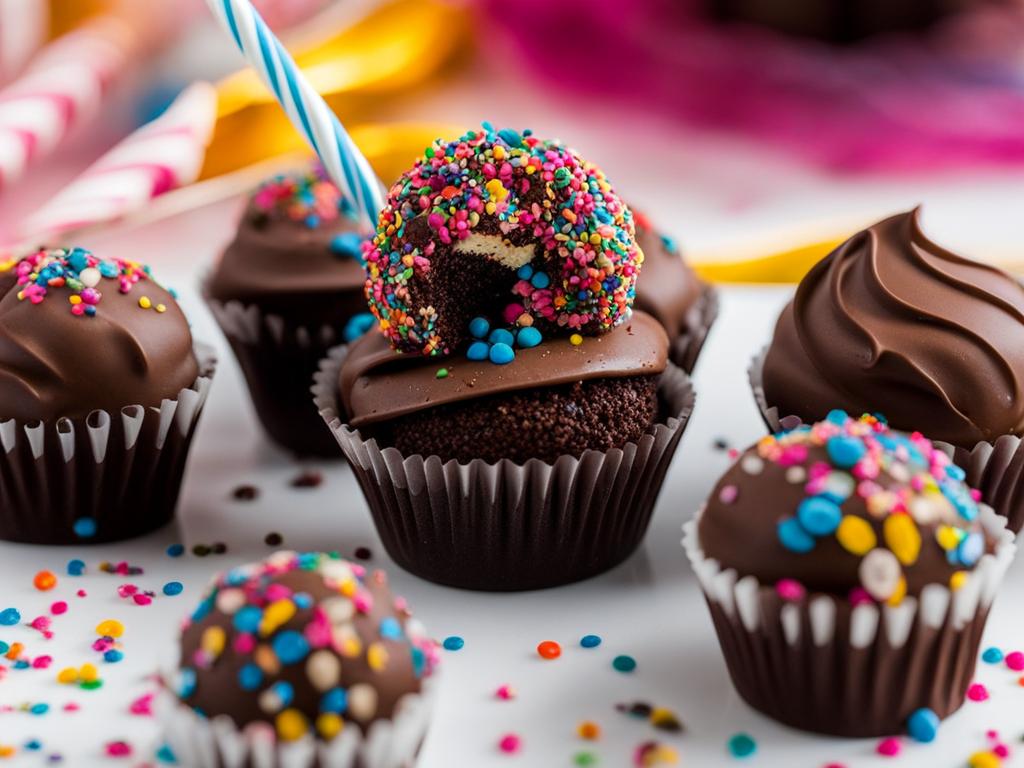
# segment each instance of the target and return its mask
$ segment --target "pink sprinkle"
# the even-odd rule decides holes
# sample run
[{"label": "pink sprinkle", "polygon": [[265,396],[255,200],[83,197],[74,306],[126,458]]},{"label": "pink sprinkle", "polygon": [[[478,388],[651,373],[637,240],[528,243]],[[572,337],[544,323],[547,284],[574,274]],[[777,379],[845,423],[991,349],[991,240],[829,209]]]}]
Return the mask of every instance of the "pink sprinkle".
[{"label": "pink sprinkle", "polygon": [[994,740],[999,738],[998,730],[991,729],[986,732],[986,737],[990,740]]},{"label": "pink sprinkle", "polygon": [[118,595],[122,598],[126,598],[135,595],[138,591],[138,587],[133,584],[124,584],[117,587]]},{"label": "pink sprinkle", "polygon": [[44,616],[39,616],[32,620],[30,626],[35,629],[41,631],[45,631],[49,629],[51,625],[51,618]]},{"label": "pink sprinkle", "polygon": [[144,606],[152,604],[152,599],[150,596],[143,594],[136,594],[132,597],[136,605]]},{"label": "pink sprinkle", "polygon": [[849,594],[849,601],[854,606],[865,604],[870,604],[874,602],[869,593],[861,587],[854,587]]},{"label": "pink sprinkle", "polygon": [[506,734],[499,742],[499,747],[501,751],[510,754],[517,753],[521,748],[521,740],[519,736],[514,734]]},{"label": "pink sprinkle", "polygon": [[1007,745],[1003,744],[998,744],[992,747],[992,752],[1002,759],[1008,758],[1010,754],[1010,751]]},{"label": "pink sprinkle", "polygon": [[801,600],[805,596],[806,591],[802,585],[797,581],[793,579],[780,579],[776,585],[776,590],[779,596],[784,600],[794,602]]},{"label": "pink sprinkle", "polygon": [[990,697],[986,687],[982,684],[978,683],[972,683],[967,691],[967,698],[975,702],[981,702],[985,701]]},{"label": "pink sprinkle", "polygon": [[150,716],[153,714],[152,709],[152,703],[154,698],[154,694],[150,693],[142,696],[134,700],[130,705],[129,710],[131,714],[143,716]]},{"label": "pink sprinkle", "polygon": [[738,498],[738,488],[734,485],[726,485],[720,490],[719,497],[720,502],[724,504],[731,504]]},{"label": "pink sprinkle", "polygon": [[267,586],[265,597],[268,602],[274,602],[292,597],[292,590],[288,587],[284,585],[275,583]]},{"label": "pink sprinkle", "polygon": [[1017,650],[1006,655],[1004,662],[1008,668],[1014,671],[1020,671],[1024,670],[1024,653]]},{"label": "pink sprinkle", "polygon": [[796,465],[800,465],[806,462],[808,455],[808,448],[804,445],[793,445],[785,448],[782,452],[778,459],[778,464],[783,467],[787,467]]},{"label": "pink sprinkle", "polygon": [[896,757],[902,752],[902,745],[899,739],[895,737],[888,737],[879,742],[876,750],[879,755],[890,757]]},{"label": "pink sprinkle", "polygon": [[735,460],[739,455],[739,450],[735,448],[731,448],[727,450],[727,455],[730,460]]},{"label": "pink sprinkle", "polygon": [[58,601],[51,604],[50,610],[53,615],[61,615],[65,613],[68,608],[68,604],[64,601]]},{"label": "pink sprinkle", "polygon": [[32,667],[38,669],[47,669],[52,663],[52,657],[47,655],[43,655],[35,658],[32,663]]},{"label": "pink sprinkle", "polygon": [[256,645],[255,637],[251,634],[247,633],[241,633],[234,638],[233,645],[235,651],[242,654],[249,654],[255,649]]},{"label": "pink sprinkle", "polygon": [[503,700],[511,700],[515,698],[515,690],[511,686],[506,684],[499,687],[496,692],[496,697]]},{"label": "pink sprinkle", "polygon": [[74,702],[69,702],[64,705],[63,710],[67,712],[76,712],[80,710],[80,705]]},{"label": "pink sprinkle", "polygon": [[132,755],[132,747],[126,742],[122,741],[108,742],[105,747],[107,755],[114,757],[126,757]]},{"label": "pink sprinkle", "polygon": [[84,598],[88,595],[84,589],[79,589],[76,593],[76,595],[80,598]]},{"label": "pink sprinkle", "polygon": [[839,763],[829,763],[824,766],[824,768],[846,768],[845,764]]},{"label": "pink sprinkle", "polygon": [[523,315],[525,311],[524,307],[520,304],[512,303],[505,307],[503,315],[506,324],[511,325],[515,324],[519,317]]}]

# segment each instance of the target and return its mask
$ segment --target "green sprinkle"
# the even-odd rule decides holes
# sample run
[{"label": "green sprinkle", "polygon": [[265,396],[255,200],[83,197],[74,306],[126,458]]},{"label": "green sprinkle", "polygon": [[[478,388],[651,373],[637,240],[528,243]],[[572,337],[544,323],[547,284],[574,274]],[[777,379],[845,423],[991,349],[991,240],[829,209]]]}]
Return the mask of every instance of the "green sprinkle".
[{"label": "green sprinkle", "polygon": [[636,669],[637,663],[633,657],[626,655],[621,655],[615,657],[612,663],[613,668],[619,672],[628,673],[633,671]]},{"label": "green sprinkle", "polygon": [[586,751],[575,753],[573,760],[574,764],[578,766],[592,766],[597,764],[598,758],[594,752]]},{"label": "green sprinkle", "polygon": [[449,376],[449,372],[447,368],[440,368],[436,374],[436,379],[444,379]]}]

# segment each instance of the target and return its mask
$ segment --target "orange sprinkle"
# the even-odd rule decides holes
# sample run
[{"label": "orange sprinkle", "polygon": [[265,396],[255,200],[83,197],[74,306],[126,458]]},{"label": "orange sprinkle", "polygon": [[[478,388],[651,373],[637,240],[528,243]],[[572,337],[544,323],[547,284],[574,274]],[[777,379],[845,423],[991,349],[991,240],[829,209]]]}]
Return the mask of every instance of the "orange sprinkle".
[{"label": "orange sprinkle", "polygon": [[537,647],[537,652],[543,659],[552,660],[558,658],[561,654],[561,647],[557,642],[551,641],[542,641]]},{"label": "orange sprinkle", "polygon": [[57,584],[57,577],[53,572],[46,570],[42,570],[37,573],[33,579],[33,583],[36,589],[40,591],[47,591],[53,589]]}]

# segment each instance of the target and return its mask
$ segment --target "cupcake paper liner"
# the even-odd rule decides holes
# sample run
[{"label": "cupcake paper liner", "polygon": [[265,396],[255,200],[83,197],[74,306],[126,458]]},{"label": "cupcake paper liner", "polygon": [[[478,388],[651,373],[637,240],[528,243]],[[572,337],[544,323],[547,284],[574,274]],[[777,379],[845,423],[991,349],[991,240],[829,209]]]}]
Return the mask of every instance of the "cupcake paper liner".
[{"label": "cupcake paper liner", "polygon": [[903,732],[910,713],[927,706],[943,719],[961,707],[974,673],[979,645],[991,603],[1016,548],[1004,518],[984,506],[981,521],[998,543],[994,553],[983,556],[965,585],[955,592],[940,583],[926,586],[919,598],[907,597],[899,606],[853,605],[847,600],[826,594],[809,593],[799,601],[784,601],[773,587],[748,576],[740,579],[734,569],[723,569],[716,560],[706,557],[699,544],[697,529],[703,510],[684,526],[683,545],[707,600],[729,673],[736,690],[750,706],[785,724],[803,730],[845,737],[876,737]]},{"label": "cupcake paper liner", "polygon": [[268,722],[252,723],[240,730],[231,718],[223,715],[207,720],[163,686],[156,699],[156,713],[166,741],[180,764],[192,768],[234,768],[243,766],[254,768],[412,768],[428,731],[436,698],[437,680],[433,677],[423,681],[421,694],[408,694],[401,699],[392,718],[374,722],[365,734],[357,724],[349,724],[330,742],[320,741],[309,735],[292,742],[281,742],[276,737],[274,726]]},{"label": "cupcake paper liner", "polygon": [[216,365],[212,347],[196,344],[200,373],[192,387],[181,390],[175,400],[165,399],[159,408],[128,405],[116,413],[98,410],[83,418],[19,424],[14,419],[0,423],[0,539],[25,543],[50,544],[77,544],[116,541],[138,536],[163,526],[173,518],[192,437],[206,400]]},{"label": "cupcake paper liner", "polygon": [[691,413],[696,398],[688,376],[671,362],[660,380],[659,398],[665,419],[636,442],[606,452],[586,451],[579,457],[563,455],[552,464],[533,459],[521,465],[505,459],[492,465],[478,459],[465,464],[432,456],[403,456],[395,447],[383,447],[341,421],[337,399],[338,375],[347,350],[343,347],[332,350],[315,377],[314,400],[352,466],[385,547],[397,564],[418,576],[440,584],[470,589],[508,591],[551,587],[594,576],[624,561],[642,541],[668,468]]},{"label": "cupcake paper liner", "polygon": [[[968,485],[981,491],[983,500],[1008,521],[1008,527],[1015,535],[1024,528],[1024,446],[1020,437],[1005,434],[992,443],[981,441],[970,450],[940,441],[934,441],[934,445],[945,453],[967,473],[966,480]],[[763,386],[763,366],[767,352],[766,348],[752,360],[748,370],[750,385],[761,416],[770,431],[775,432],[782,428],[793,428],[803,421],[796,416],[782,416],[777,408],[768,405]]]},{"label": "cupcake paper liner", "polygon": [[340,340],[335,329],[326,325],[316,329],[294,325],[278,315],[263,313],[257,306],[236,301],[220,302],[206,295],[206,301],[229,343],[244,375],[258,417],[268,435],[274,442],[299,455],[332,458],[340,458],[337,444],[309,399],[309,383],[321,360]]},{"label": "cupcake paper liner", "polygon": [[691,313],[691,329],[670,342],[670,359],[688,375],[692,374],[694,367],[711,328],[718,315],[720,302],[717,290],[710,284],[704,286],[702,293]]}]

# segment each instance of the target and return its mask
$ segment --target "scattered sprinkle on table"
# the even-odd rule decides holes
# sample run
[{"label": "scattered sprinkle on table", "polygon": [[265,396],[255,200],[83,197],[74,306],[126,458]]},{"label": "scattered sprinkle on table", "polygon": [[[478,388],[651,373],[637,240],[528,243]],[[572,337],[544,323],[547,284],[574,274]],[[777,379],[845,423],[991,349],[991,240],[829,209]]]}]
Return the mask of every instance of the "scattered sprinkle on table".
[{"label": "scattered sprinkle on table", "polygon": [[86,565],[81,559],[71,559],[67,565],[67,573],[71,576],[79,576],[84,574],[86,569]]},{"label": "scattered sprinkle on table", "polygon": [[592,741],[600,739],[601,734],[601,729],[599,725],[592,721],[583,721],[577,726],[576,733],[579,738]]},{"label": "scattered sprinkle on table", "polygon": [[443,646],[447,651],[456,651],[460,650],[464,647],[465,643],[464,639],[459,636],[449,636],[444,639]]},{"label": "scattered sprinkle on table", "polygon": [[518,735],[510,733],[510,734],[503,735],[499,741],[499,749],[503,752],[509,754],[514,754],[520,751],[522,746],[522,740]]},{"label": "scattered sprinkle on table", "polygon": [[13,626],[19,623],[21,619],[21,614],[16,608],[6,608],[0,612],[0,626]]},{"label": "scattered sprinkle on table", "polygon": [[372,553],[369,547],[361,546],[355,549],[354,554],[355,558],[361,560],[370,560],[372,557]]},{"label": "scattered sprinkle on table", "polygon": [[57,586],[57,577],[53,572],[46,570],[37,572],[33,579],[33,584],[36,589],[40,591],[47,591],[51,590]]},{"label": "scattered sprinkle on table", "polygon": [[252,485],[243,485],[236,487],[232,493],[232,499],[239,501],[251,501],[257,499],[259,495],[259,489]]},{"label": "scattered sprinkle on table", "polygon": [[1017,650],[1006,655],[1004,661],[1008,668],[1013,671],[1020,671],[1024,670],[1024,653]]},{"label": "scattered sprinkle on table", "polygon": [[506,684],[499,687],[494,695],[499,699],[504,700],[513,700],[516,696],[516,690],[511,686]]},{"label": "scattered sprinkle on table", "polygon": [[757,743],[749,734],[740,732],[729,738],[727,745],[730,753],[734,758],[746,758],[751,756],[757,752]]},{"label": "scattered sprinkle on table", "polygon": [[322,473],[316,470],[305,470],[293,478],[290,484],[295,488],[314,488],[320,486],[323,481],[323,477]]},{"label": "scattered sprinkle on table", "polygon": [[989,694],[987,689],[982,683],[973,683],[968,687],[967,694],[968,699],[974,702],[982,702],[989,699]]},{"label": "scattered sprinkle on table", "polygon": [[179,543],[169,545],[166,549],[166,553],[169,557],[176,558],[182,556],[184,553],[185,549],[183,545]]},{"label": "scattered sprinkle on table", "polygon": [[876,747],[876,751],[879,755],[887,757],[897,757],[902,751],[902,743],[897,737],[888,737],[881,740]]},{"label": "scattered sprinkle on table", "polygon": [[573,758],[574,765],[584,767],[597,765],[598,759],[597,755],[591,751],[582,751],[576,753]]},{"label": "scattered sprinkle on table", "polygon": [[615,670],[625,673],[633,672],[637,668],[637,663],[635,659],[628,655],[620,655],[613,658],[612,665]]},{"label": "scattered sprinkle on table", "polygon": [[268,546],[275,547],[280,546],[283,542],[283,536],[277,532],[269,532],[264,539],[264,543]]},{"label": "scattered sprinkle on table", "polygon": [[930,743],[936,738],[940,724],[940,719],[932,709],[922,708],[913,712],[909,717],[907,726],[908,734],[913,740],[923,743]]},{"label": "scattered sprinkle on table", "polygon": [[172,581],[164,584],[162,590],[165,595],[170,596],[175,596],[181,594],[184,588],[182,582]]},{"label": "scattered sprinkle on table", "polygon": [[547,660],[557,659],[561,654],[561,647],[556,641],[544,641],[537,645],[537,651],[538,655]]},{"label": "scattered sprinkle on table", "polygon": [[596,648],[601,644],[602,640],[600,636],[591,634],[583,636],[580,641],[580,645],[585,648]]},{"label": "scattered sprinkle on table", "polygon": [[1000,649],[996,647],[989,647],[984,652],[982,656],[983,661],[988,664],[997,664],[1003,661],[1004,655]]}]

